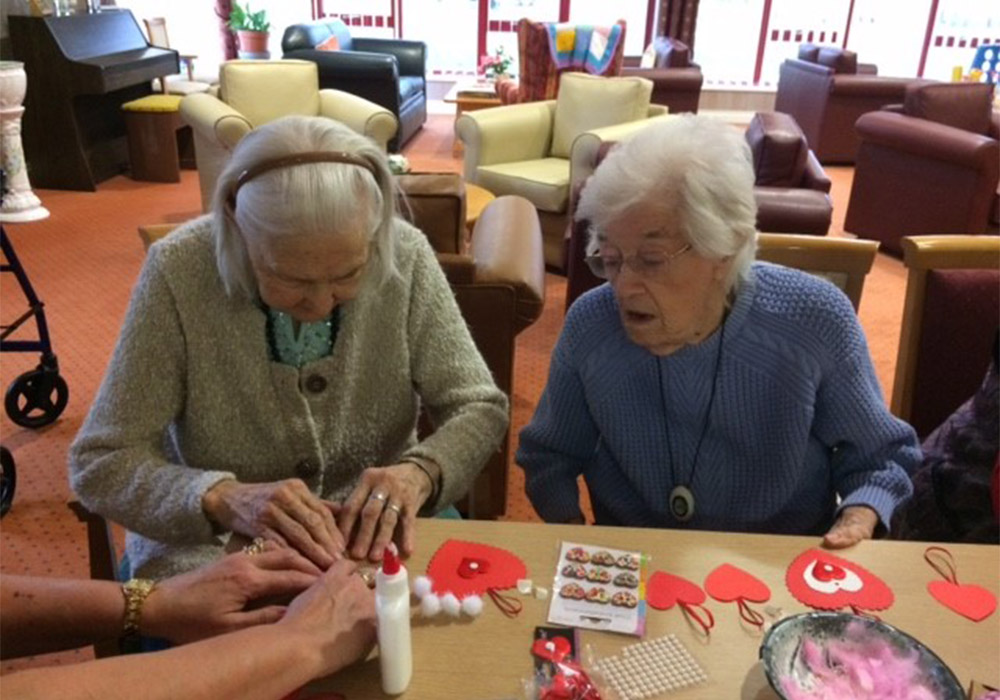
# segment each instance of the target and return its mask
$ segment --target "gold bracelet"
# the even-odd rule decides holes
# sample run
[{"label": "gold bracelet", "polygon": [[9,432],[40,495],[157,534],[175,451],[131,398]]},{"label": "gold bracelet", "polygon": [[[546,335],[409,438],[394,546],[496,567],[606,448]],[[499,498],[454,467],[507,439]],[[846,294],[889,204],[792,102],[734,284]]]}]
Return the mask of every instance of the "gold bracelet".
[{"label": "gold bracelet", "polygon": [[123,632],[126,637],[135,637],[139,635],[142,606],[148,596],[155,588],[155,582],[147,579],[137,579],[133,578],[121,585],[125,603],[125,608]]}]

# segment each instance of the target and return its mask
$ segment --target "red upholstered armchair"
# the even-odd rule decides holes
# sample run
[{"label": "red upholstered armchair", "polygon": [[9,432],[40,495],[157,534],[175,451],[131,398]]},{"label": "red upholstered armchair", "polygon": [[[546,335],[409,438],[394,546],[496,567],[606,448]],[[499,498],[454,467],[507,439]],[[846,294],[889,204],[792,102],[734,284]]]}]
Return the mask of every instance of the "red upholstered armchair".
[{"label": "red upholstered armchair", "polygon": [[699,65],[691,61],[691,51],[687,44],[669,37],[662,36],[655,39],[652,46],[655,55],[654,64],[651,68],[633,67],[624,67],[621,75],[632,75],[649,79],[654,83],[652,103],[668,106],[670,113],[697,112],[703,81],[703,75]]},{"label": "red upholstered armchair", "polygon": [[[503,105],[554,99],[557,95],[559,87],[559,77],[566,72],[578,72],[582,69],[576,67],[561,69],[557,67],[551,53],[548,23],[536,22],[524,18],[519,21],[517,26],[519,57],[519,80],[501,79],[496,82],[497,93]],[[604,71],[597,75],[605,77],[621,75],[624,58],[626,23],[623,18],[615,22],[622,29],[614,54]]]},{"label": "red upholstered armchair", "polygon": [[860,116],[889,104],[901,102],[906,89],[915,79],[882,77],[875,75],[876,67],[870,64],[858,64],[856,53],[836,48],[802,44],[797,59],[788,59],[781,66],[774,110],[792,115],[804,132],[810,146],[821,163],[854,163],[859,144],[853,125]]},{"label": "red upholstered armchair", "polygon": [[921,438],[926,437],[975,392],[982,379],[983,368],[988,366],[1000,316],[1000,237],[971,235],[909,237],[902,239],[904,262],[908,270],[907,287],[891,407],[893,413],[913,426]]},{"label": "red upholstered armchair", "polygon": [[992,86],[984,84],[937,83],[911,86],[907,89],[902,107],[866,114],[858,120],[856,127],[861,143],[844,228],[860,236],[882,241],[882,250],[898,256],[902,254],[900,239],[904,236],[931,234],[981,234],[986,233],[991,213],[995,213],[1000,165],[1000,123],[992,110]]}]

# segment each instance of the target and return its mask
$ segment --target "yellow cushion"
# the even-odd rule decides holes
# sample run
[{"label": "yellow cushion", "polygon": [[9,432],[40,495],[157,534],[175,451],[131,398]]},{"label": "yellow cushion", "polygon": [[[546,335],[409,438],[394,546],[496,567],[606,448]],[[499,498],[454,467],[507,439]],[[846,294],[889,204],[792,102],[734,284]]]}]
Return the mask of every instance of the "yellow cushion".
[{"label": "yellow cushion", "polygon": [[648,114],[653,85],[651,81],[637,77],[600,77],[574,72],[561,75],[555,112],[551,156],[569,158],[573,142],[579,134],[590,130],[645,118]]},{"label": "yellow cushion", "polygon": [[175,112],[179,110],[180,99],[184,96],[178,95],[169,95],[159,94],[148,96],[124,103],[121,107],[124,111],[145,112]]},{"label": "yellow cushion", "polygon": [[556,213],[561,213],[566,210],[569,196],[570,164],[568,160],[557,158],[546,158],[537,160],[520,161],[479,167],[476,174],[477,184],[498,196],[507,195],[519,195],[529,200],[540,210]]}]

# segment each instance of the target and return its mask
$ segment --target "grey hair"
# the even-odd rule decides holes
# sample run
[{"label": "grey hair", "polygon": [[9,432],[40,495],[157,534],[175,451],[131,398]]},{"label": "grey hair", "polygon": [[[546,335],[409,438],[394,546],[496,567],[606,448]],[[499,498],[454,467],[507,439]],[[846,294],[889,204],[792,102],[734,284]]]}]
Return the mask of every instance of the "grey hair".
[{"label": "grey hair", "polygon": [[[396,186],[384,154],[375,143],[338,122],[327,118],[291,116],[276,120],[255,129],[240,141],[218,180],[213,197],[213,226],[217,264],[221,279],[229,295],[258,299],[258,289],[241,229],[276,236],[304,234],[328,235],[347,230],[360,218],[368,223],[367,231],[372,243],[372,262],[366,275],[366,284],[377,286],[395,274],[393,224],[396,214]],[[240,187],[235,202],[230,200],[240,174],[263,161],[288,155],[320,151],[341,151],[358,156],[371,164],[372,172],[350,163],[320,162],[273,169],[253,178]]]},{"label": "grey hair", "polygon": [[757,210],[753,192],[754,176],[751,152],[742,134],[736,129],[717,120],[695,115],[683,115],[645,128],[627,141],[613,148],[583,189],[575,215],[576,220],[588,220],[591,226],[587,252],[592,255],[597,249],[596,233],[636,205],[645,202],[661,209],[664,221],[680,233],[698,254],[711,259],[732,258],[727,282],[727,292],[736,292],[747,276],[755,255]]}]

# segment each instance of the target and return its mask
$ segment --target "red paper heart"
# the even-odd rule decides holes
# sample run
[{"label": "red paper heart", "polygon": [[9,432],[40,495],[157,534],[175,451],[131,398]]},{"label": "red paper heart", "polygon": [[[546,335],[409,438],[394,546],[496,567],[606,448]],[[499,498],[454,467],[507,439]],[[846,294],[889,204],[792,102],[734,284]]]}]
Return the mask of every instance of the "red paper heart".
[{"label": "red paper heart", "polygon": [[835,610],[847,607],[865,610],[884,610],[894,603],[894,593],[882,580],[861,566],[819,549],[811,549],[801,553],[786,570],[786,585],[797,600],[810,607],[826,610]]},{"label": "red paper heart", "polygon": [[[527,578],[527,569],[522,560],[507,550],[478,543],[458,540],[448,540],[435,553],[427,569],[427,575],[431,579],[433,592],[442,595],[449,592],[461,599],[470,595],[484,595],[488,589],[502,590],[514,587],[518,579]],[[465,561],[467,565],[469,561],[486,562],[486,571],[470,578],[462,576],[459,571]]]},{"label": "red paper heart", "polygon": [[729,564],[722,564],[710,573],[706,579],[704,587],[706,592],[713,598],[722,602],[730,602],[742,599],[746,601],[762,603],[768,601],[771,596],[770,589],[764,582],[741,569]]},{"label": "red paper heart", "polygon": [[661,571],[655,571],[648,581],[646,591],[646,600],[651,607],[660,610],[668,610],[678,603],[682,603],[690,605],[701,605],[706,599],[705,592],[696,584],[684,578]]},{"label": "red paper heart", "polygon": [[459,576],[468,579],[485,574],[489,571],[489,560],[467,557],[462,559],[459,566],[458,571]]},{"label": "red paper heart", "polygon": [[938,580],[927,583],[927,588],[930,595],[947,608],[976,622],[986,619],[993,613],[997,605],[996,597],[989,591],[979,586],[972,584],[956,584],[949,581]]},{"label": "red paper heart", "polygon": [[569,641],[563,637],[556,637],[549,639],[536,639],[532,646],[532,652],[535,656],[547,661],[558,662],[563,660],[571,651]]}]

